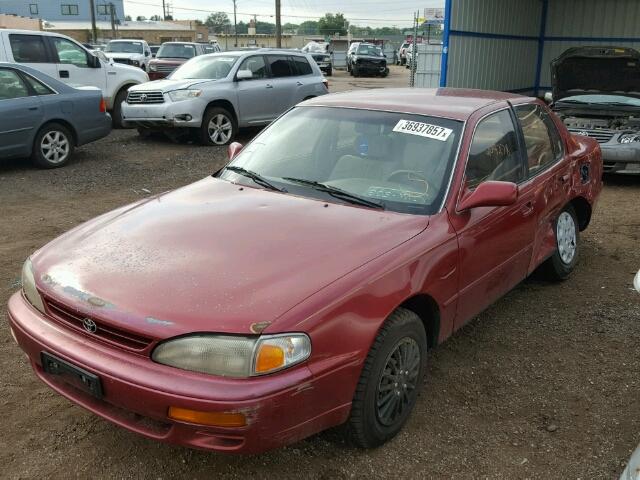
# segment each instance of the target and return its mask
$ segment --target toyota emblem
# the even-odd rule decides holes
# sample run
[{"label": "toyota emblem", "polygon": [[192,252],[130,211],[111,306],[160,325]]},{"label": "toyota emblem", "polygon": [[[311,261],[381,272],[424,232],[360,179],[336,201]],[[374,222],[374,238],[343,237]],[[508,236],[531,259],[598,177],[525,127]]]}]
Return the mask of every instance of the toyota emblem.
[{"label": "toyota emblem", "polygon": [[83,327],[86,331],[90,333],[94,333],[97,331],[97,327],[96,323],[92,320],[86,317],[83,321]]},{"label": "toyota emblem", "polygon": [[146,102],[147,100],[147,95],[145,94],[141,94],[140,99],[141,102]]},{"label": "toyota emblem", "polygon": [[584,136],[589,136],[589,133],[588,132],[583,130],[584,131],[580,131],[576,133],[579,135]]}]

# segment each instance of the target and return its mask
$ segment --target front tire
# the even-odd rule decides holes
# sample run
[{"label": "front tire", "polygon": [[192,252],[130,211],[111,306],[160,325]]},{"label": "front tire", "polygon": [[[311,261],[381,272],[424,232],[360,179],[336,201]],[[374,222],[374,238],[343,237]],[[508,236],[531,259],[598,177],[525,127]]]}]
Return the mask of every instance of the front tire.
[{"label": "front tire", "polygon": [[50,123],[41,128],[35,138],[32,153],[32,160],[37,167],[48,169],[61,167],[67,164],[73,154],[74,148],[74,139],[72,134],[68,128],[58,123]]},{"label": "front tire", "polygon": [[415,405],[425,369],[427,349],[427,338],[423,323],[414,312],[399,307],[388,318],[378,334],[365,361],[352,404],[351,412],[348,424],[351,440],[359,447],[368,448],[379,446],[392,438],[402,429]]},{"label": "front tire", "polygon": [[229,111],[221,107],[211,107],[205,113],[200,130],[200,140],[203,145],[215,145],[219,146],[229,144],[236,136],[238,128],[234,117]]},{"label": "front tire", "polygon": [[112,124],[114,128],[119,129],[124,128],[122,115],[122,111],[121,104],[126,100],[127,96],[127,89],[121,89],[117,94],[115,98],[113,107],[112,112]]},{"label": "front tire", "polygon": [[542,268],[543,273],[548,280],[557,281],[566,280],[572,273],[578,261],[579,245],[579,232],[577,216],[574,209],[571,205],[567,205],[561,212],[554,223],[556,242],[556,250],[552,256],[543,263]]}]

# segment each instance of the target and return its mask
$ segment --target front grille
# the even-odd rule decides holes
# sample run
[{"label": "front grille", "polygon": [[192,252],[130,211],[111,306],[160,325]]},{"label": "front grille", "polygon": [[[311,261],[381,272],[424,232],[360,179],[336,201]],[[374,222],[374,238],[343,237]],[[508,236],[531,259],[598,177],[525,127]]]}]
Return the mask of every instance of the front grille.
[{"label": "front grille", "polygon": [[127,97],[127,104],[159,104],[164,103],[164,97],[162,91],[129,91]]},{"label": "front grille", "polygon": [[611,140],[614,135],[619,132],[615,130],[603,129],[586,129],[570,128],[568,129],[572,134],[579,135],[588,136],[594,138],[600,143],[606,143]]},{"label": "front grille", "polygon": [[132,350],[139,351],[143,350],[151,344],[152,339],[135,334],[107,324],[97,319],[90,319],[95,323],[96,328],[94,333],[90,333],[84,328],[84,324],[87,317],[49,298],[45,298],[45,302],[49,317],[58,323],[90,337],[98,339]]},{"label": "front grille", "polygon": [[176,65],[156,65],[156,71],[159,72],[166,73],[170,73],[174,71],[177,67]]}]

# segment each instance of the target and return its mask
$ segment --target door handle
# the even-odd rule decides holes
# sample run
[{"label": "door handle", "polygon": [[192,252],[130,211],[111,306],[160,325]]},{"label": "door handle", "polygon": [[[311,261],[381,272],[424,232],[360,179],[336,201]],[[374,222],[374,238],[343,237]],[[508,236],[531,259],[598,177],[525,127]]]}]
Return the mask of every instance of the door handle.
[{"label": "door handle", "polygon": [[570,174],[567,173],[567,174],[562,175],[558,177],[561,183],[566,183],[570,178]]},{"label": "door handle", "polygon": [[534,210],[534,205],[533,201],[528,201],[522,206],[520,211],[521,211],[523,217],[526,217],[532,214]]},{"label": "door handle", "polygon": [[38,107],[36,106],[34,107],[29,107],[28,110],[31,111],[37,111],[38,109]]},{"label": "door handle", "polygon": [[60,78],[69,78],[69,71],[65,70],[60,70],[59,73]]},{"label": "door handle", "polygon": [[271,84],[267,84],[266,87],[267,88],[271,89],[272,87],[273,89],[273,85]]},{"label": "door handle", "polygon": [[297,82],[297,86],[303,86],[304,84],[302,82],[298,81]]}]

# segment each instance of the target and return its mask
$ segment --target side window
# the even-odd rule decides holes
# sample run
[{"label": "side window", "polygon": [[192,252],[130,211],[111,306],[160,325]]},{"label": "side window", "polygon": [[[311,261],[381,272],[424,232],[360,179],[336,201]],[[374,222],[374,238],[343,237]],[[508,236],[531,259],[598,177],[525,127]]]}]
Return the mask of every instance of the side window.
[{"label": "side window", "polygon": [[298,56],[293,56],[293,60],[297,70],[297,75],[310,75],[313,73],[312,68],[306,58]]},{"label": "side window", "polygon": [[529,176],[533,176],[555,162],[562,154],[562,147],[560,137],[553,124],[555,138],[553,138],[550,131],[548,122],[552,123],[552,121],[548,116],[541,106],[533,104],[515,106],[517,117],[523,132],[527,153]]},{"label": "side window", "polygon": [[240,66],[239,70],[248,70],[252,72],[252,79],[261,79],[266,77],[266,67],[265,62],[263,56],[252,56],[245,59]]},{"label": "side window", "polygon": [[97,9],[98,15],[109,15],[108,5],[104,4],[106,5],[97,5]]},{"label": "side window", "polygon": [[78,9],[78,5],[76,4],[62,4],[61,7],[61,14],[64,15],[77,15],[79,14]]},{"label": "side window", "polygon": [[84,68],[89,68],[87,53],[79,46],[72,42],[62,38],[54,37],[53,40],[54,46],[59,58],[59,63],[66,64],[70,64]]},{"label": "side window", "polygon": [[23,74],[23,77],[25,81],[32,89],[37,96],[44,95],[50,95],[55,93],[55,92],[38,80],[33,77],[29,75]]},{"label": "side window", "polygon": [[269,63],[271,72],[271,76],[276,78],[292,76],[294,74],[291,70],[291,66],[288,57],[284,56],[267,56]]},{"label": "side window", "polygon": [[30,14],[35,15],[36,15],[39,13],[38,9],[38,5],[36,4],[30,4],[29,6],[30,10]]},{"label": "side window", "polygon": [[482,182],[488,180],[506,181],[518,183],[524,179],[524,167],[518,147],[517,137],[509,110],[505,109],[489,116],[480,121],[475,131],[470,150],[465,175],[468,188],[473,189]]},{"label": "side window", "polygon": [[32,35],[12,34],[8,36],[11,47],[14,60],[19,63],[50,63],[45,45],[44,38],[39,35]]},{"label": "side window", "polygon": [[26,97],[30,95],[27,87],[19,76],[15,71],[7,69],[0,69],[0,100],[5,100]]}]

